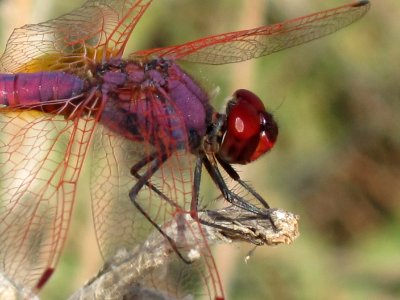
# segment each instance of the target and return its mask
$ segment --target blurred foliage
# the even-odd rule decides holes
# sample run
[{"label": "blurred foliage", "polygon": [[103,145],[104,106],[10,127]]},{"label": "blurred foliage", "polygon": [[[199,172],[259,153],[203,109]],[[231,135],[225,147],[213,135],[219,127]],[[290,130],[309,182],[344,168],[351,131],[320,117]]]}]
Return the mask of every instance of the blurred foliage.
[{"label": "blurred foliage", "polygon": [[[301,217],[302,235],[291,247],[259,248],[246,265],[243,260],[249,248],[230,247],[235,253],[231,260],[217,262],[230,266],[229,274],[221,274],[223,278],[229,278],[227,283],[228,299],[400,299],[400,221],[400,95],[400,69],[399,12],[400,4],[397,0],[372,1],[372,8],[364,19],[344,30],[329,37],[272,56],[233,66],[191,66],[206,86],[220,87],[221,92],[213,102],[217,108],[236,88],[248,88],[264,98],[266,106],[273,112],[280,125],[280,134],[276,148],[271,153],[249,167],[240,168],[241,175],[253,185],[274,206],[297,212]],[[238,0],[169,0],[156,2],[140,23],[133,35],[128,50],[155,47],[178,43],[211,34],[247,28],[242,12],[246,1]],[[82,252],[82,227],[89,223],[81,209],[59,269],[44,291],[43,299],[62,299],[81,283],[76,278],[84,259],[77,254]],[[259,12],[265,24],[280,21],[342,4],[346,1],[288,0],[257,0],[264,4],[265,10]],[[53,5],[41,20],[56,16],[78,6],[83,1],[38,1],[32,1],[32,9],[37,12],[39,5]],[[246,68],[251,64],[250,87],[239,69]],[[97,245],[92,243],[88,252],[97,252]]]}]

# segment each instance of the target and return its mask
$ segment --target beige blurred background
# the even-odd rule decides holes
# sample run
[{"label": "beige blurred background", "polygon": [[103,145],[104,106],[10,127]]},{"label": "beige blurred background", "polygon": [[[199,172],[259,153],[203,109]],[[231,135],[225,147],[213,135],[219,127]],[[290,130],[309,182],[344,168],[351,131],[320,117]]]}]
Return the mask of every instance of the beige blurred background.
[{"label": "beige blurred background", "polygon": [[[239,169],[241,176],[250,182],[273,205],[301,215],[301,237],[291,246],[272,248],[258,248],[246,264],[244,259],[251,247],[235,245],[216,249],[217,259],[229,299],[400,299],[400,293],[400,56],[400,2],[395,0],[373,1],[371,11],[360,21],[346,29],[329,37],[267,57],[239,64],[220,66],[194,66],[206,86],[219,87],[221,91],[213,103],[218,110],[226,97],[239,88],[248,88],[260,96],[279,122],[280,135],[275,149],[256,163]],[[128,51],[178,43],[211,34],[233,31],[281,21],[347,3],[335,0],[218,0],[169,0],[155,1],[132,36]],[[87,179],[83,177],[78,204],[67,245],[56,273],[42,293],[42,299],[63,299],[95,273],[101,264],[91,225]],[[28,23],[35,23],[55,17],[81,5],[84,1],[28,0],[1,0],[0,5],[1,50],[13,28]]]}]

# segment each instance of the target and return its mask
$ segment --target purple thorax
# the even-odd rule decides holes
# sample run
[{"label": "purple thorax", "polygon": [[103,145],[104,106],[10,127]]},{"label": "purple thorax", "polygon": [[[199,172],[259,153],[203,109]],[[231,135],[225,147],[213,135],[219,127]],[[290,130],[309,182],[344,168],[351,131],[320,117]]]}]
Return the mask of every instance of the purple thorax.
[{"label": "purple thorax", "polygon": [[196,134],[199,138],[206,134],[206,125],[212,110],[208,102],[208,96],[193,79],[172,61],[156,60],[145,64],[132,61],[125,62],[121,61],[114,62],[102,75],[103,82],[102,91],[110,96],[106,102],[106,106],[101,118],[101,122],[110,129],[132,140],[146,140],[152,143],[161,142],[166,146],[187,138],[188,134]]}]

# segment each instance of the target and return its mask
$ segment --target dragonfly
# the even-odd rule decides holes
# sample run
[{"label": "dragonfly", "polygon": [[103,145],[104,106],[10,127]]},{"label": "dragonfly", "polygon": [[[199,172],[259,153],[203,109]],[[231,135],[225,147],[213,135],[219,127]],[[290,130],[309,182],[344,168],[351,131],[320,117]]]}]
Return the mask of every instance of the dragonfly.
[{"label": "dragonfly", "polygon": [[[174,239],[163,231],[161,224],[179,221],[182,214],[188,214],[202,226],[197,214],[200,207],[208,207],[199,192],[203,167],[227,203],[257,214],[269,207],[267,202],[237,174],[233,166],[254,162],[274,146],[278,133],[278,126],[260,98],[249,90],[241,89],[233,93],[224,113],[217,112],[210,103],[210,94],[178,64],[184,62],[213,65],[235,63],[268,55],[330,34],[362,18],[370,7],[369,1],[361,0],[280,23],[256,28],[208,36],[178,45],[137,51],[124,56],[125,48],[136,25],[152,4],[152,0],[88,0],[80,7],[58,18],[37,24],[22,26],[11,34],[0,62],[0,271],[17,285],[30,289],[36,294],[48,281],[55,269],[65,243],[77,193],[77,184],[90,147],[92,155],[90,192],[93,219],[99,249],[106,260],[120,249],[129,249],[143,242],[154,228],[176,253],[176,262],[186,266],[180,274],[165,273],[162,280],[149,278],[146,282],[155,289],[162,289],[178,299],[196,291],[193,280],[206,287],[199,290],[211,299],[224,299],[224,294],[214,259],[204,236],[196,236],[201,259],[198,265],[193,264]],[[238,190],[228,188],[226,176],[238,184]]]}]

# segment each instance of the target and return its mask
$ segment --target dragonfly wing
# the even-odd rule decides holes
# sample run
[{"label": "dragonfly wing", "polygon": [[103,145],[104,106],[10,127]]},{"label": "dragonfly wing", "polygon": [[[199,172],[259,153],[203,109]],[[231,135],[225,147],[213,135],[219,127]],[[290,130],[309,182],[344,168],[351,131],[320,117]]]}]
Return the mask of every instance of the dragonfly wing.
[{"label": "dragonfly wing", "polygon": [[99,1],[89,0],[81,7],[69,13],[49,21],[37,24],[27,25],[14,30],[8,41],[5,51],[0,62],[0,72],[7,73],[14,73],[61,70],[80,75],[85,73],[93,63],[100,63],[114,57],[121,57],[128,39],[136,24],[151,3],[151,0],[103,0]]},{"label": "dragonfly wing", "polygon": [[[35,289],[40,289],[51,275],[59,258],[67,234],[76,191],[76,185],[94,128],[97,122],[100,111],[94,111],[67,121],[63,116],[43,113],[36,110],[29,110],[28,107],[10,108],[2,107],[0,112],[0,251],[1,271],[18,285]],[[101,99],[92,99],[94,104]]]},{"label": "dragonfly wing", "polygon": [[308,42],[330,34],[340,29],[349,25],[362,17],[368,10],[370,6],[369,2],[361,0],[355,3],[345,5],[332,9],[312,14],[269,26],[264,26],[252,29],[210,36],[193,41],[184,44],[135,52],[130,55],[131,58],[146,57],[164,57],[169,59],[186,61],[207,64],[222,64],[239,62],[263,56]]},{"label": "dragonfly wing", "polygon": [[[182,215],[190,212],[193,183],[193,169],[195,157],[191,154],[184,120],[172,100],[167,95],[154,93],[154,87],[149,87],[144,100],[132,101],[131,112],[135,111],[146,117],[146,122],[139,123],[135,128],[143,138],[141,141],[131,141],[103,126],[97,128],[93,145],[93,168],[91,190],[94,219],[97,238],[102,254],[106,261],[120,251],[129,250],[141,245],[156,229],[134,205],[129,196],[131,189],[139,180],[130,173],[133,166],[143,163],[143,167],[138,173],[140,177],[154,165],[154,159],[162,160],[163,154],[169,157],[149,179],[149,186],[143,185],[135,200],[155,223],[161,226],[169,222],[178,222]],[[158,290],[180,299],[187,290],[183,292],[183,287],[198,287],[195,283],[208,285],[208,294],[222,296],[217,272],[213,259],[204,236],[197,235],[192,238],[197,241],[201,258],[199,262],[188,266],[177,258],[171,265],[161,267],[164,271],[150,273],[142,282]],[[169,242],[160,234],[160,241]],[[200,232],[194,228],[191,232]],[[152,138],[157,131],[156,139]],[[184,230],[191,230],[190,226]]]},{"label": "dragonfly wing", "polygon": [[130,173],[130,169],[136,162],[142,158],[144,154],[143,147],[140,143],[131,142],[125,138],[114,133],[100,124],[96,130],[93,145],[91,171],[91,185],[92,209],[97,238],[102,255],[106,259],[114,255],[120,249],[132,249],[136,243],[140,243],[145,237],[139,235],[141,231],[139,224],[145,223],[142,216],[135,208],[129,197],[129,192],[136,181]]}]

